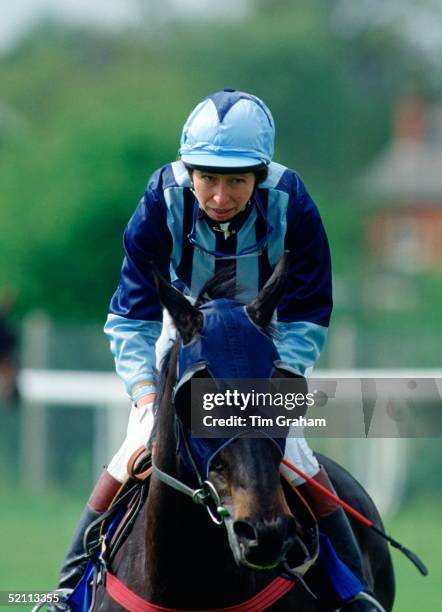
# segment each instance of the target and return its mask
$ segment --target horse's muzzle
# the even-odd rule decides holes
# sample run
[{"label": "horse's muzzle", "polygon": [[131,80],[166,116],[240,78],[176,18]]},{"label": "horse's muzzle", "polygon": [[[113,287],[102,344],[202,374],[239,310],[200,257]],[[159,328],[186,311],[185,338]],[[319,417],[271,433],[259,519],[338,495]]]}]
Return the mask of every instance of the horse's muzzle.
[{"label": "horse's muzzle", "polygon": [[243,565],[255,568],[262,569],[275,567],[284,559],[287,552],[295,542],[296,536],[296,521],[292,515],[282,515],[270,520],[258,520],[250,517],[234,521],[231,527],[238,546],[236,550],[237,561]]}]

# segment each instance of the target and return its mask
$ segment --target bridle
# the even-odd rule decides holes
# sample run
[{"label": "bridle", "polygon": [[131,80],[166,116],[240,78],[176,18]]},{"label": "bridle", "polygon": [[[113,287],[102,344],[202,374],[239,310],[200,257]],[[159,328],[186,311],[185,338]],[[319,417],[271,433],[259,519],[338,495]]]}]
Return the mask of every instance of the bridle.
[{"label": "bridle", "polygon": [[[192,374],[207,368],[206,364],[202,362],[194,365],[192,372],[187,372],[183,379],[175,382],[172,393],[172,408],[174,412],[175,424],[175,430],[177,437],[177,448],[183,449],[185,463],[190,466],[198,482],[198,488],[193,488],[159,468],[155,460],[155,451],[152,452],[152,467],[153,473],[160,481],[181,493],[188,496],[196,503],[205,507],[211,520],[217,525],[222,525],[226,518],[230,518],[230,512],[223,504],[213,483],[202,475],[193,456],[184,425],[178,414],[176,405],[178,392],[183,384],[191,384]],[[244,434],[238,434],[226,440],[218,448],[212,459],[227,446]],[[271,439],[265,431],[261,431],[262,436]]]},{"label": "bridle", "polygon": [[222,504],[218,493],[215,487],[211,481],[202,477],[191,452],[188,441],[182,430],[183,426],[177,415],[174,401],[173,406],[175,413],[176,431],[181,437],[186,453],[188,461],[191,465],[198,482],[198,488],[192,488],[180,480],[160,469],[156,463],[155,458],[155,452],[152,453],[152,467],[153,473],[160,481],[181,493],[191,498],[193,502],[204,506],[213,522],[217,525],[222,525],[225,519],[230,516],[229,512]]},{"label": "bridle", "polygon": [[230,516],[229,512],[222,504],[218,493],[213,483],[209,480],[200,480],[198,488],[194,489],[185,484],[181,481],[161,470],[155,462],[154,457],[152,457],[152,464],[153,472],[160,481],[178,491],[190,497],[196,503],[204,506],[213,522],[217,525],[222,525],[225,519]]}]

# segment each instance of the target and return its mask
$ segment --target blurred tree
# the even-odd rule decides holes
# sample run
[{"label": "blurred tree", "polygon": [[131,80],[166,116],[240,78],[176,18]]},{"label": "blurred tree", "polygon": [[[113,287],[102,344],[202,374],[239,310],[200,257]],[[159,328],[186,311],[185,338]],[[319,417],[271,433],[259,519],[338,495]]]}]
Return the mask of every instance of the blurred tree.
[{"label": "blurred tree", "polygon": [[166,27],[122,35],[97,34],[48,24],[26,39],[15,51],[0,59],[1,103],[20,117],[20,129],[9,131],[6,139],[0,134],[0,180],[2,185],[0,263],[2,281],[18,288],[23,310],[41,307],[57,317],[85,320],[102,320],[117,279],[122,256],[121,234],[153,169],[175,158],[182,123],[196,102],[210,92],[228,86],[252,91],[268,102],[277,122],[277,160],[299,169],[321,207],[333,245],[336,274],[355,273],[359,262],[352,246],[361,234],[361,213],[354,201],[354,178],[388,137],[391,109],[400,89],[413,73],[426,82],[426,74],[404,53],[390,27],[380,27],[346,39],[333,24],[330,4],[324,0],[260,1],[246,19],[227,22],[169,23]]},{"label": "blurred tree", "polygon": [[[161,60],[139,43],[71,32],[61,41],[57,31],[49,45],[50,31],[45,30],[44,44],[39,32],[12,56],[0,65],[3,82],[9,82],[8,100],[27,117],[28,127],[0,149],[0,178],[2,185],[2,213],[0,217],[0,230],[5,238],[0,246],[0,264],[3,279],[18,286],[23,308],[42,308],[61,318],[102,319],[117,281],[122,254],[121,241],[124,226],[135,207],[153,170],[176,156],[178,127],[183,120],[183,102],[168,93],[185,87],[179,76],[161,67]],[[158,82],[158,71],[162,71],[162,79]]]},{"label": "blurred tree", "polygon": [[401,83],[409,77],[406,58],[391,29],[382,28],[348,39],[332,26],[332,5],[324,0],[278,0],[274,2],[257,0],[255,11],[245,21],[176,27],[172,35],[163,36],[160,43],[170,63],[177,64],[193,81],[196,97],[227,86],[254,92],[266,101],[274,113],[277,125],[277,155],[280,160],[299,169],[310,182],[327,191],[342,188],[359,171],[386,140],[390,124],[389,112]]}]

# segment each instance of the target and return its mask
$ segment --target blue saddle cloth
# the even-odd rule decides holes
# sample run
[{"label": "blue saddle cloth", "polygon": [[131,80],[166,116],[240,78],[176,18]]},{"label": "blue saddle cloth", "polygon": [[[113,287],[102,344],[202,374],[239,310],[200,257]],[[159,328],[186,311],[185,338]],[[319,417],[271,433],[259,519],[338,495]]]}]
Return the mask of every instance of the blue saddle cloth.
[{"label": "blue saddle cloth", "polygon": [[364,588],[361,582],[338,556],[334,548],[332,543],[327,535],[320,533],[320,538],[319,557],[325,569],[328,578],[332,586],[340,601],[345,602],[350,600],[363,590]]},{"label": "blue saddle cloth", "polygon": [[[94,584],[96,576],[101,566],[99,558],[100,551],[96,551],[92,559],[87,563],[82,577],[70,595],[66,602],[73,612],[88,612],[91,606],[94,595]],[[106,543],[110,542],[117,528],[125,513],[126,507],[119,509],[113,517],[108,523],[105,529],[104,539]]]},{"label": "blue saddle cloth", "polygon": [[94,576],[95,566],[93,562],[89,560],[82,578],[75,588],[74,590],[67,600],[67,603],[73,612],[88,612],[91,606],[93,594],[92,582]]}]

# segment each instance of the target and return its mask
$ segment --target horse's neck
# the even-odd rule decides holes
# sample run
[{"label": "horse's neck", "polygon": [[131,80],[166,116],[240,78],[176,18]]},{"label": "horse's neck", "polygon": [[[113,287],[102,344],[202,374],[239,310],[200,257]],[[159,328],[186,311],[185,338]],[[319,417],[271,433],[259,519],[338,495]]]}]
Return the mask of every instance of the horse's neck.
[{"label": "horse's neck", "polygon": [[[132,577],[131,586],[151,602],[157,605],[178,609],[201,609],[220,608],[246,601],[266,585],[278,572],[254,572],[237,566],[233,558],[225,528],[212,523],[204,507],[195,504],[190,497],[178,492],[161,482],[153,475],[151,482],[145,513],[139,524],[139,528],[144,531],[144,550],[140,550],[139,542],[130,553],[145,559],[144,571]],[[169,374],[159,410],[155,456],[158,466],[164,471],[180,479],[185,477],[176,455],[175,414],[172,404],[172,390],[174,382],[175,363],[172,358],[169,367]],[[281,609],[293,609],[291,604]]]},{"label": "horse's neck", "polygon": [[[181,598],[190,589],[189,595],[193,595],[199,590],[195,588],[196,583],[210,585],[213,590],[220,578],[219,573],[227,573],[230,577],[237,572],[228,544],[225,529],[211,523],[204,508],[193,503],[190,498],[153,479],[147,507],[146,544],[146,575],[153,602],[162,605],[172,605],[171,594],[179,594]],[[225,590],[226,579],[221,582]],[[180,600],[180,606],[184,606],[185,601]]]},{"label": "horse's neck", "polygon": [[[173,605],[173,594],[182,597],[187,593],[192,597],[197,593],[204,593],[205,588],[210,589],[206,598],[222,601],[225,596],[225,586],[228,580],[232,580],[241,573],[234,562],[224,527],[215,526],[210,520],[205,509],[197,505],[187,496],[174,490],[153,476],[146,508],[146,586],[150,600],[159,605]],[[179,479],[189,478],[180,465],[176,453],[175,420],[172,399],[173,375],[167,381],[159,411],[155,458],[158,465],[162,470]],[[169,370],[174,371],[173,359]],[[202,586],[196,589],[196,583]],[[218,584],[220,592],[216,594]],[[180,606],[186,603],[180,600]]]}]

